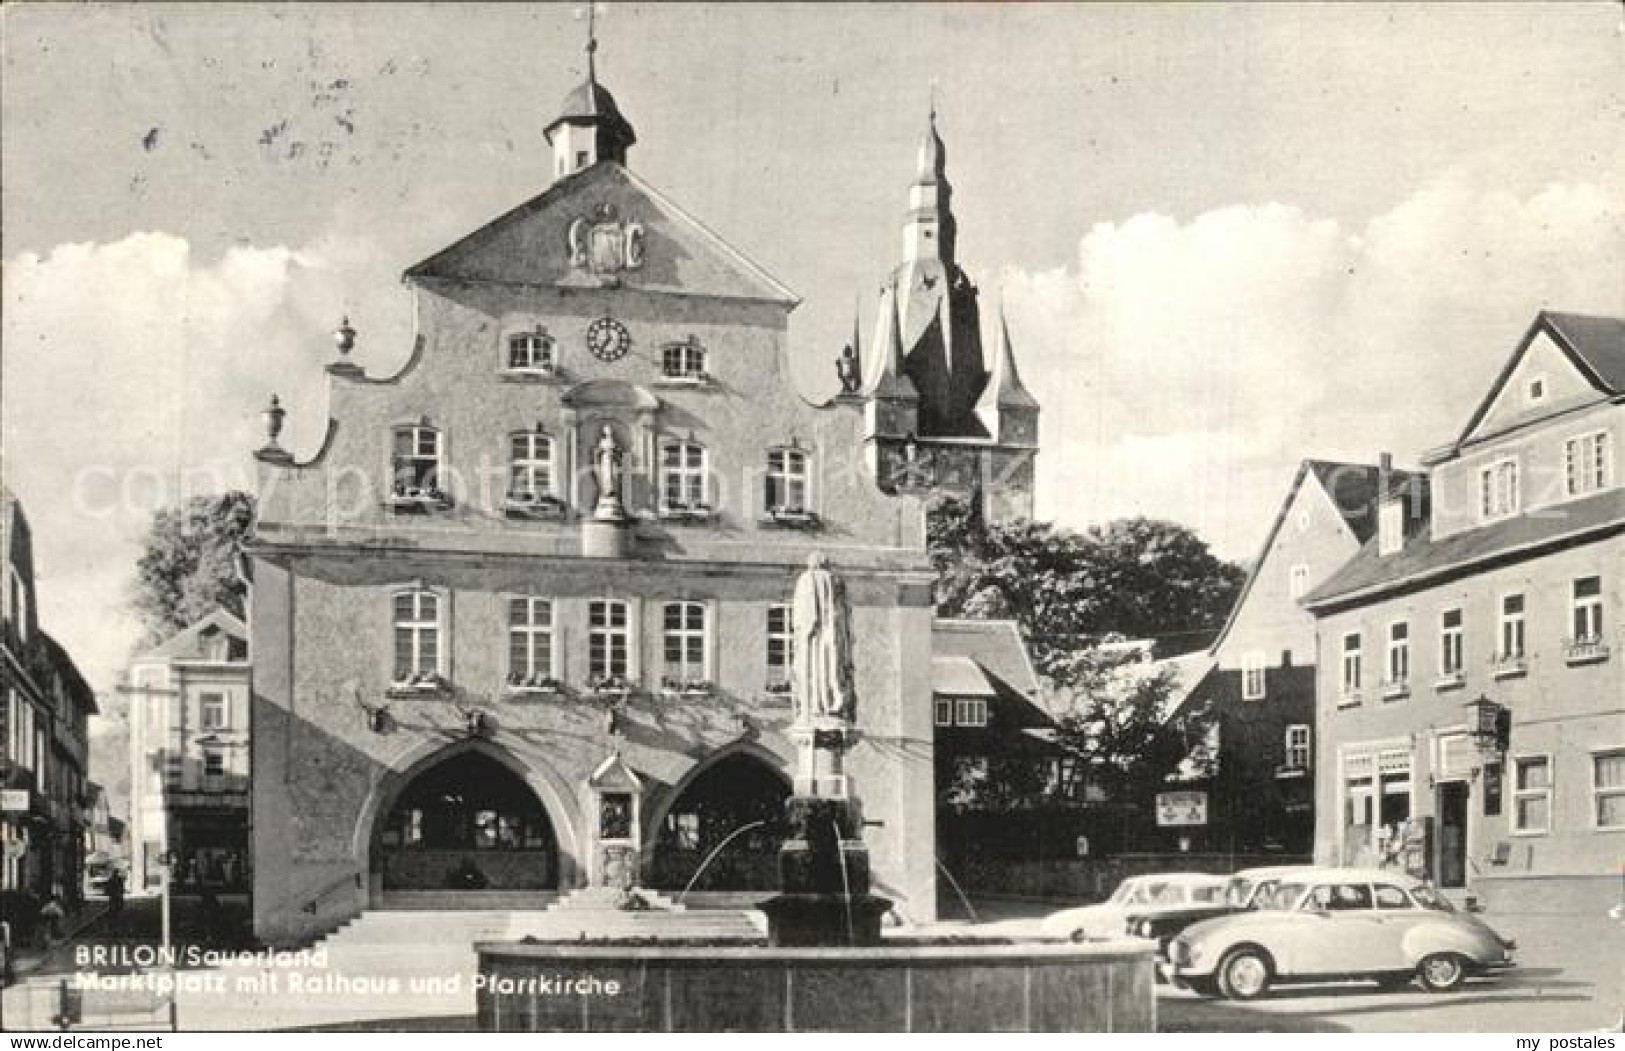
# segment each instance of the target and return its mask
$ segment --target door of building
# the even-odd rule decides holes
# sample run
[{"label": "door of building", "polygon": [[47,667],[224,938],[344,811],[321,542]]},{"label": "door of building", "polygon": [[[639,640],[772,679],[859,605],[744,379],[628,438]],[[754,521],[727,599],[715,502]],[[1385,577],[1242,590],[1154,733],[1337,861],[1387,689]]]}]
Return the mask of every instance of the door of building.
[{"label": "door of building", "polygon": [[1462,781],[1441,782],[1437,788],[1438,842],[1439,859],[1438,870],[1440,887],[1459,888],[1466,886],[1467,845],[1468,841],[1469,785]]}]

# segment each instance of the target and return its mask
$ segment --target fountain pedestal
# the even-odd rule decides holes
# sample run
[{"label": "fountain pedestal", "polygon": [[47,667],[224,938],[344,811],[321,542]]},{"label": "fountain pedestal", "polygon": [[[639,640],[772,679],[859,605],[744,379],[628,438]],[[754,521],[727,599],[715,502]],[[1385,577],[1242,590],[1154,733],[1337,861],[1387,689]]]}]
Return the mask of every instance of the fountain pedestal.
[{"label": "fountain pedestal", "polygon": [[796,725],[789,730],[800,760],[785,814],[787,834],[779,855],[781,893],[759,904],[768,920],[770,946],[879,945],[882,920],[892,902],[870,894],[870,861],[862,836],[863,823],[860,802],[850,797],[848,780],[842,769],[844,752],[855,742],[856,732],[846,724],[836,723],[825,725]]}]

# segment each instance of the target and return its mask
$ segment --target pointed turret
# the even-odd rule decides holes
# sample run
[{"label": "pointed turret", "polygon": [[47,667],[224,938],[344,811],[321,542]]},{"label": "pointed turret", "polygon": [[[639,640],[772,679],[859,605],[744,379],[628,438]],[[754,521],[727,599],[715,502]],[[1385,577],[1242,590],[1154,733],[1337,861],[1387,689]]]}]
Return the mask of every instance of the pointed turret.
[{"label": "pointed turret", "polygon": [[1034,441],[1036,419],[1039,406],[1036,400],[1024,386],[1018,372],[1009,334],[1002,300],[999,309],[997,343],[993,365],[985,387],[976,405],[976,414],[994,440],[1003,443],[1026,444]]}]

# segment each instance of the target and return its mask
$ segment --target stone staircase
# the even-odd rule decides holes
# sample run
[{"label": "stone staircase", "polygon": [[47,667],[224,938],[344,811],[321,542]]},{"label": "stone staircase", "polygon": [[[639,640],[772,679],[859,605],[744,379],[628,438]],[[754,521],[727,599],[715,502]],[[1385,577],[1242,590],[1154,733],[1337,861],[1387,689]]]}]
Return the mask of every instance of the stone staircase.
[{"label": "stone staircase", "polygon": [[180,1008],[183,1028],[255,1029],[380,1027],[472,1029],[475,1004],[473,981],[477,968],[476,942],[530,939],[569,942],[599,938],[670,940],[696,939],[759,942],[765,937],[765,918],[754,910],[684,909],[653,892],[638,892],[657,909],[636,912],[613,909],[618,894],[580,890],[536,909],[431,909],[414,900],[405,907],[368,910],[310,947],[325,957],[325,965],[278,969],[278,989],[244,993],[235,983],[237,976],[256,974],[254,968],[227,968],[234,996],[182,997]]}]

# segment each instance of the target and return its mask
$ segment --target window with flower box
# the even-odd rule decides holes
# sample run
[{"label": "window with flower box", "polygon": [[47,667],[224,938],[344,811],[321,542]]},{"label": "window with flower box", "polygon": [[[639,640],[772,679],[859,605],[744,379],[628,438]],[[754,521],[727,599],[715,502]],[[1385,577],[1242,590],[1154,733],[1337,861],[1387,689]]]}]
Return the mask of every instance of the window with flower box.
[{"label": "window with flower box", "polygon": [[513,689],[535,691],[556,690],[559,685],[554,677],[554,606],[550,598],[520,597],[509,600],[509,684]]},{"label": "window with flower box", "polygon": [[1609,654],[1609,649],[1603,638],[1604,622],[1604,609],[1600,576],[1577,578],[1572,583],[1572,601],[1571,618],[1573,635],[1565,644],[1566,658],[1571,665],[1605,660]]},{"label": "window with flower box", "polygon": [[397,427],[393,433],[393,441],[391,502],[400,505],[447,505],[450,501],[442,483],[443,467],[443,437],[440,431],[426,424]]},{"label": "window with flower box", "polygon": [[539,430],[519,432],[510,435],[510,454],[507,502],[511,507],[536,508],[558,504],[555,488],[554,443],[550,435]]},{"label": "window with flower box", "polygon": [[809,502],[808,466],[806,453],[798,448],[770,449],[767,458],[767,470],[764,490],[766,514],[772,519],[786,522],[813,518]]},{"label": "window with flower box", "polygon": [[437,594],[426,589],[396,593],[393,600],[394,656],[392,681],[396,687],[436,687],[440,685],[442,673],[441,658],[441,601]]},{"label": "window with flower box", "polygon": [[623,685],[631,675],[631,637],[629,603],[618,600],[595,600],[589,603],[588,630],[588,657],[589,687]]},{"label": "window with flower box", "polygon": [[663,647],[662,688],[669,692],[687,693],[710,692],[707,665],[708,640],[706,606],[699,602],[671,602],[663,606]]},{"label": "window with flower box", "polygon": [[705,517],[710,513],[707,479],[707,453],[704,445],[692,440],[666,439],[661,444],[660,513],[662,517]]}]

